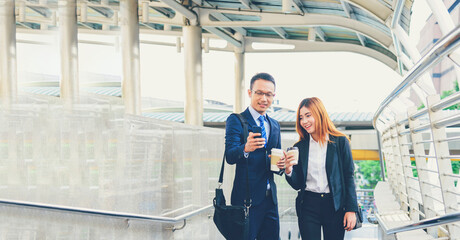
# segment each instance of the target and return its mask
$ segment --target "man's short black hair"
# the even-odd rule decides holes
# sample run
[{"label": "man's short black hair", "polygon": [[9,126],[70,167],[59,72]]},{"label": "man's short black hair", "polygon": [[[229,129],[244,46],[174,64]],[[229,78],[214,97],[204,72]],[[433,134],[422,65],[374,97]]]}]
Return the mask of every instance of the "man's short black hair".
[{"label": "man's short black hair", "polygon": [[257,80],[261,79],[272,82],[274,85],[276,90],[276,84],[274,78],[270,74],[266,73],[258,73],[252,77],[250,83],[250,89],[252,90],[254,82]]}]

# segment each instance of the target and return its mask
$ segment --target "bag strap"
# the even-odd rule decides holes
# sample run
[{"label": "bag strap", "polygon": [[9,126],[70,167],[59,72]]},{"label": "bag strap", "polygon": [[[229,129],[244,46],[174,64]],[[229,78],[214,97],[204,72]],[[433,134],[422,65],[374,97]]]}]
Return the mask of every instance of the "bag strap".
[{"label": "bag strap", "polygon": [[[243,129],[243,140],[244,144],[246,143],[248,135],[248,123],[246,119],[239,113],[232,113],[232,115],[236,115],[239,119],[242,125]],[[248,177],[249,173],[248,167],[247,166],[246,183],[246,189],[247,189],[246,193],[245,206],[249,207],[250,206],[252,201],[250,198],[249,179]],[[218,183],[219,183],[219,189],[222,184],[223,182],[223,177],[225,162],[226,156],[224,152],[224,154]],[[248,159],[246,159],[246,163],[248,163]]]}]

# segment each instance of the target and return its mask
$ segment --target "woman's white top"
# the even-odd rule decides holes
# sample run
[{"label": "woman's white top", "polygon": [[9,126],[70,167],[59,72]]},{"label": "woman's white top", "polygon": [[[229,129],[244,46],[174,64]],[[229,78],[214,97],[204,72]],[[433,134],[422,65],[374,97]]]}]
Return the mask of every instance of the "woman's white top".
[{"label": "woman's white top", "polygon": [[309,150],[308,167],[306,181],[306,188],[305,190],[313,192],[322,193],[328,193],[330,192],[328,184],[326,169],[327,141],[325,145],[320,145],[320,143],[315,141],[310,135],[310,139]]}]

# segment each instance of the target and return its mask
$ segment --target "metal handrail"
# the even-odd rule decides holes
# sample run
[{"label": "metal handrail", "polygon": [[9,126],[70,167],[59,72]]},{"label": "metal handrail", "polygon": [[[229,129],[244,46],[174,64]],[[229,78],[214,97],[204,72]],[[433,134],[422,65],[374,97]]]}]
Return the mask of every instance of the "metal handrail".
[{"label": "metal handrail", "polygon": [[390,229],[388,229],[382,220],[379,214],[375,214],[375,215],[378,220],[384,231],[387,235],[392,234],[414,230],[420,229],[424,229],[430,227],[449,224],[449,223],[456,222],[460,221],[460,212],[455,212],[457,213],[446,214],[442,216],[433,218],[427,219],[410,224]]},{"label": "metal handrail", "polygon": [[410,117],[411,120],[415,120],[420,117],[428,113],[428,109],[425,108],[416,112],[411,116]]},{"label": "metal handrail", "polygon": [[422,57],[405,76],[403,81],[396,87],[382,103],[379,107],[374,115],[373,122],[373,126],[377,129],[376,123],[380,115],[387,106],[397,97],[403,92],[407,89],[424,73],[431,67],[435,65],[441,61],[444,57],[454,51],[460,44],[460,27],[458,26],[445,36],[436,42],[436,43],[427,54]]},{"label": "metal handrail", "polygon": [[173,224],[183,222],[183,226],[177,228],[175,227],[171,228],[172,231],[184,229],[187,219],[192,217],[198,214],[213,208],[212,204],[203,207],[176,217],[166,217],[127,213],[111,211],[107,211],[91,209],[48,204],[32,202],[12,200],[0,199],[0,204],[40,209],[43,209],[55,211],[68,212],[78,214],[84,214],[107,217],[118,218],[128,220],[126,221],[133,220]]},{"label": "metal handrail", "polygon": [[460,92],[457,92],[443,99],[443,101],[437,103],[432,106],[431,107],[430,109],[435,112],[447,107],[448,107],[459,102],[460,102]]},{"label": "metal handrail", "polygon": [[431,125],[430,123],[426,123],[426,124],[421,125],[412,129],[412,132],[415,134],[429,129]]},{"label": "metal handrail", "polygon": [[280,218],[286,215],[292,211],[293,209],[293,207],[288,207],[288,208],[281,212],[279,215]]}]

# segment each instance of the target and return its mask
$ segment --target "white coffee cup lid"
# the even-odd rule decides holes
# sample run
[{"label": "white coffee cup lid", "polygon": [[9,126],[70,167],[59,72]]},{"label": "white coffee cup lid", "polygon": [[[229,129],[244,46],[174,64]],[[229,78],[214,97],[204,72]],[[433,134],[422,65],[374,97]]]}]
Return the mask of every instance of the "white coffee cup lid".
[{"label": "white coffee cup lid", "polygon": [[281,149],[273,148],[271,150],[272,155],[273,154],[283,154],[283,151]]}]

